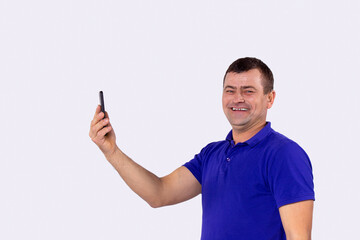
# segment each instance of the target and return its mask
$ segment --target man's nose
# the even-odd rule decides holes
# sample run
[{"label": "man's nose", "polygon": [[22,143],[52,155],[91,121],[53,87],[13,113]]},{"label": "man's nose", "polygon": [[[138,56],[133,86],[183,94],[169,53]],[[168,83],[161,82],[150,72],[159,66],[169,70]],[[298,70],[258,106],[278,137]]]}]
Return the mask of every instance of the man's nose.
[{"label": "man's nose", "polygon": [[240,93],[238,94],[236,94],[234,98],[234,101],[237,102],[245,102],[243,95]]}]

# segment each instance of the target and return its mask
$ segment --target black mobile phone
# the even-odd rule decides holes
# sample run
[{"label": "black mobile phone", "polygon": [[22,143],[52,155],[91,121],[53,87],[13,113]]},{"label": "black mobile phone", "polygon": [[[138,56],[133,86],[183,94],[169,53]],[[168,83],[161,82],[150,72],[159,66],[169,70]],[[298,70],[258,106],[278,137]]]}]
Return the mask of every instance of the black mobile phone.
[{"label": "black mobile phone", "polygon": [[100,91],[99,94],[100,103],[101,107],[101,110],[104,114],[104,119],[105,117],[105,107],[104,100],[103,91]]}]

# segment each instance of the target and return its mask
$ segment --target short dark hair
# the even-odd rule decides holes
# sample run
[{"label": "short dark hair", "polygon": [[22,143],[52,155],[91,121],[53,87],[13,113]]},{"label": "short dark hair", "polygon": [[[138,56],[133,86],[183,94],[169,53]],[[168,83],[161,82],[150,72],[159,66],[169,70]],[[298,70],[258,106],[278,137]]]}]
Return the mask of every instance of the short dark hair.
[{"label": "short dark hair", "polygon": [[254,69],[258,69],[260,72],[262,76],[262,83],[264,91],[264,94],[270,93],[273,90],[274,80],[272,72],[268,66],[263,62],[259,59],[251,57],[246,57],[244,58],[240,58],[233,62],[229,67],[226,72],[223,80],[223,84],[224,84],[227,73],[231,72],[240,73],[248,71]]}]

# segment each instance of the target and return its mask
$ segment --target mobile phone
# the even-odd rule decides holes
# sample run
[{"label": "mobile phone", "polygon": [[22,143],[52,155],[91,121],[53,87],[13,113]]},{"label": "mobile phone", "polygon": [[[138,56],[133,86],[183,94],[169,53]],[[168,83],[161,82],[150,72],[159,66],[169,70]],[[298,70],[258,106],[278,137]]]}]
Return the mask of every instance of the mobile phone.
[{"label": "mobile phone", "polygon": [[102,118],[105,118],[105,107],[104,100],[103,91],[100,91],[99,94],[100,103],[101,107],[101,111],[104,113],[104,117]]}]

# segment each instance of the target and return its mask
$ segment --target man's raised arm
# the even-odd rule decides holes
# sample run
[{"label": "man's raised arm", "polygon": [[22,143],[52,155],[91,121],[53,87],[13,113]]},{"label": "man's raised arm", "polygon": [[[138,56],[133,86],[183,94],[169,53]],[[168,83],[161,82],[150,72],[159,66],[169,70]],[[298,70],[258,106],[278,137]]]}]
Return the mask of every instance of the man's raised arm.
[{"label": "man's raised arm", "polygon": [[152,207],[158,207],[175,204],[185,201],[194,197],[201,193],[201,185],[188,169],[183,166],[180,167],[170,174],[164,177],[160,178],[155,175],[138,164],[131,159],[118,148],[116,144],[116,138],[115,133],[110,123],[108,115],[106,112],[106,118],[103,119],[104,115],[100,110],[100,106],[98,106],[93,119],[91,123],[89,135],[93,142],[98,146],[105,156],[129,187]]}]

